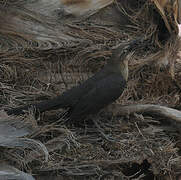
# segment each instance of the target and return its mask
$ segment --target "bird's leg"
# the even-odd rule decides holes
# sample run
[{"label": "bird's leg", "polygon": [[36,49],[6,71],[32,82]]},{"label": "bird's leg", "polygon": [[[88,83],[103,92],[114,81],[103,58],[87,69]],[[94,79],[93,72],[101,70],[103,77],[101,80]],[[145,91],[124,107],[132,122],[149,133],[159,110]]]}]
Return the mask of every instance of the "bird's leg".
[{"label": "bird's leg", "polygon": [[97,128],[97,129],[101,135],[103,139],[104,139],[110,142],[117,142],[117,140],[113,138],[108,135],[105,134],[103,129],[102,129],[98,123],[98,121],[99,117],[98,119],[97,115],[95,119],[95,115],[93,118],[92,116],[92,120],[94,124]]}]

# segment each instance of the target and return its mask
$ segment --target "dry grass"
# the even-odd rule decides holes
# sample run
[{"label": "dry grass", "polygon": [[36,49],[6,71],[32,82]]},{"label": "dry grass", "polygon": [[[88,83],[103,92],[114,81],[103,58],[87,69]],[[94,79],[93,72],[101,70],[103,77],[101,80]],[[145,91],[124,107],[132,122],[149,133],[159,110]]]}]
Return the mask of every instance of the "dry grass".
[{"label": "dry grass", "polygon": [[[129,14],[133,11],[128,5],[126,1],[121,2],[117,1],[110,8],[117,8],[118,15],[126,17],[132,22],[115,27],[99,26],[95,23],[102,13],[108,13],[104,10],[84,21],[63,21],[55,23],[50,17],[45,17],[41,14],[33,15],[31,11],[22,11],[20,6],[26,2],[22,0],[16,2],[7,0],[1,2],[1,8],[6,8],[12,10],[7,12],[3,11],[0,14],[1,18],[6,12],[8,14],[7,18],[0,20],[2,26],[0,33],[2,46],[0,54],[0,96],[1,108],[5,108],[15,107],[33,102],[38,102],[52,97],[81,82],[89,77],[93,73],[100,69],[109,59],[112,47],[120,43],[134,38],[143,34],[152,41],[152,45],[142,49],[135,53],[133,60],[130,61],[130,73],[128,87],[122,96],[116,103],[120,104],[145,103],[149,103],[160,104],[173,107],[179,106],[180,102],[180,94],[181,64],[177,56],[180,46],[180,39],[174,34],[170,36],[165,36],[164,42],[159,36],[163,28],[167,28],[161,23],[161,16],[155,23],[154,14],[159,17],[153,5],[146,1],[135,1],[134,17]],[[48,172],[71,176],[84,176],[108,178],[115,177],[128,179],[131,177],[136,177],[141,179],[141,173],[146,178],[150,177],[152,173],[157,177],[167,174],[171,177],[175,177],[179,173],[180,169],[179,142],[180,142],[179,135],[175,130],[171,131],[167,131],[167,123],[159,123],[160,117],[144,117],[141,115],[136,115],[128,117],[118,117],[112,112],[102,111],[99,116],[100,120],[101,131],[115,139],[117,141],[111,143],[101,137],[100,131],[88,123],[85,128],[79,128],[64,124],[64,120],[62,116],[65,112],[61,110],[47,112],[37,118],[37,126],[29,138],[40,140],[47,148],[50,154],[50,158],[47,163],[43,162],[43,156],[26,149],[22,154],[16,149],[7,149],[3,150],[2,159],[14,164],[17,167],[36,174]],[[31,113],[25,116],[30,123],[34,123]],[[40,31],[32,28],[37,26],[42,30]],[[102,19],[103,23],[107,21]]]}]

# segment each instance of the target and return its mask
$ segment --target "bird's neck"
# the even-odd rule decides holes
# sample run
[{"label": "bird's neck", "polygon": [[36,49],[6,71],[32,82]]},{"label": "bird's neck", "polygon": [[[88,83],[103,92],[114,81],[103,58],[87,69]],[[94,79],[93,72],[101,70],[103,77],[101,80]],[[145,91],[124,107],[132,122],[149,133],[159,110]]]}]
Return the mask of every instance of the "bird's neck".
[{"label": "bird's neck", "polygon": [[[128,79],[128,64],[124,64],[124,65],[121,64],[119,68],[120,68],[120,71],[123,77],[127,82]],[[126,63],[127,63],[127,62],[126,61]]]},{"label": "bird's neck", "polygon": [[114,63],[112,62],[108,64],[108,66],[109,70],[115,73],[120,73],[127,82],[128,78],[128,61],[124,61],[126,62],[116,63]]}]

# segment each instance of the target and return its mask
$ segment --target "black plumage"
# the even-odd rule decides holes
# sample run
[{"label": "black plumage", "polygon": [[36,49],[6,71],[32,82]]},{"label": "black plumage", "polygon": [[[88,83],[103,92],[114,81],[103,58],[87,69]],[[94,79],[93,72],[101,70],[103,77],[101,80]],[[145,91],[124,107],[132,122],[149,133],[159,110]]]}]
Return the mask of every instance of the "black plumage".
[{"label": "black plumage", "polygon": [[121,44],[120,46],[113,50],[112,55],[108,63],[103,68],[103,69],[98,72],[90,78],[78,86],[74,87],[71,89],[52,99],[35,104],[25,106],[17,108],[6,110],[8,115],[17,115],[22,114],[32,106],[36,109],[37,112],[44,112],[50,110],[61,108],[69,108],[69,118],[75,120],[81,120],[91,114],[95,114],[99,112],[103,108],[110,104],[120,97],[125,88],[127,83],[128,73],[128,62],[127,55],[136,48],[137,48],[140,41],[140,39],[138,40],[132,41],[128,43]]}]

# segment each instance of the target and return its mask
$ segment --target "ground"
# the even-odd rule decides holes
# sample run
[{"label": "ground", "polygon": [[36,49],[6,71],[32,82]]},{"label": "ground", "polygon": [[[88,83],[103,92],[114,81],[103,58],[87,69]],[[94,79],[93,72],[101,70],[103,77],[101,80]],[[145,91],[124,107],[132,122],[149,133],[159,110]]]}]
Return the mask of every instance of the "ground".
[{"label": "ground", "polygon": [[[7,1],[2,1],[0,15],[1,27],[0,34],[1,38],[0,69],[1,128],[1,132],[5,133],[6,137],[10,137],[11,133],[10,127],[17,128],[12,141],[3,142],[0,156],[2,161],[32,175],[37,179],[51,179],[66,179],[155,179],[176,179],[180,174],[180,153],[181,148],[179,123],[171,121],[167,118],[156,114],[135,113],[122,116],[119,113],[122,105],[143,104],[156,104],[180,110],[181,68],[181,61],[179,56],[180,46],[180,39],[174,28],[170,34],[162,18],[154,5],[145,0],[132,2],[128,1],[117,1],[87,17],[81,16],[67,15],[59,6],[59,1],[42,1],[42,0],[27,2],[23,0],[15,2]],[[43,113],[35,117],[31,108],[25,116],[9,117],[1,111],[5,108],[10,108],[34,102],[39,102],[53,97],[82,82],[100,69],[109,59],[112,47],[118,44],[143,35],[152,41],[152,45],[139,49],[129,62],[129,77],[128,86],[119,100],[109,107],[101,111],[95,119],[98,118],[97,122],[100,128],[96,128],[89,119],[80,127],[76,127],[71,124],[65,124],[63,115],[66,111],[61,109]],[[46,162],[46,148],[50,154]],[[109,142],[104,135],[108,136],[114,140]],[[128,8],[128,4],[134,9],[134,13]],[[9,145],[13,142],[17,145],[13,148]],[[128,11],[123,11],[122,6]],[[8,122],[6,127],[5,118]],[[130,12],[132,16],[127,16]]]}]

